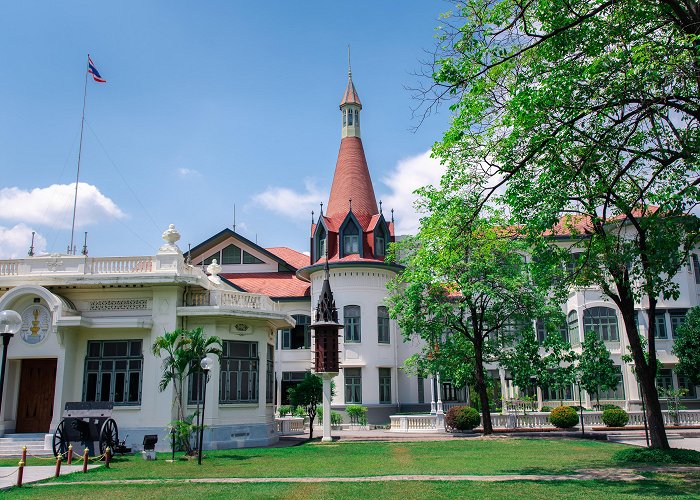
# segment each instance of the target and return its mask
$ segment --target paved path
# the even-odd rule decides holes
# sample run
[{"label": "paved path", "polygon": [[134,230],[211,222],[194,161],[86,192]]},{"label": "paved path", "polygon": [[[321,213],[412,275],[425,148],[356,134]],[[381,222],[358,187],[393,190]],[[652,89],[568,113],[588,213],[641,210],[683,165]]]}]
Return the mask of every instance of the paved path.
[{"label": "paved path", "polygon": [[[671,448],[677,448],[693,450],[700,452],[700,438],[696,437],[685,437],[682,439],[675,439],[670,441]],[[643,434],[638,438],[633,438],[616,441],[617,442],[637,446],[646,447],[646,440]]]},{"label": "paved path", "polygon": [[[28,466],[24,468],[23,475],[23,484],[31,483],[53,477],[55,473],[55,465],[49,466]],[[0,491],[4,490],[16,485],[17,479],[17,467],[0,467]],[[82,465],[62,465],[61,470],[61,475],[75,472],[82,471]],[[88,465],[89,470],[101,465]]]},{"label": "paved path", "polygon": [[218,484],[241,483],[315,483],[366,482],[421,481],[468,481],[491,482],[524,481],[576,481],[599,480],[633,482],[648,480],[641,472],[662,470],[668,473],[696,473],[700,471],[700,467],[665,467],[661,469],[654,468],[632,469],[582,469],[573,474],[559,474],[553,475],[527,474],[487,475],[396,475],[349,477],[269,477],[211,478],[157,479],[84,481],[66,482],[54,482],[38,484],[37,487],[59,485],[72,486],[77,484],[102,485],[182,483],[203,483]]}]

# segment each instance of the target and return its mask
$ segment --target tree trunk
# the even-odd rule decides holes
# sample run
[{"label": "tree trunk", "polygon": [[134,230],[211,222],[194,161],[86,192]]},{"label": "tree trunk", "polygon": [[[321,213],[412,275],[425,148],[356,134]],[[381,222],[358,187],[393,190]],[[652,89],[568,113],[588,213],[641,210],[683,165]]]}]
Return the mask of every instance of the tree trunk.
[{"label": "tree trunk", "polygon": [[310,410],[309,415],[309,421],[310,431],[309,440],[313,440],[313,434],[314,422],[316,414],[314,410],[313,414]]},{"label": "tree trunk", "polygon": [[[651,448],[670,449],[665,430],[663,416],[656,386],[656,366],[650,366],[646,361],[638,330],[634,318],[634,304],[627,300],[623,300],[620,307],[622,314],[635,365],[635,371],[646,405],[646,413],[651,443]],[[653,334],[653,317],[649,319],[651,337]]]},{"label": "tree trunk", "polygon": [[486,435],[493,433],[487,389],[484,377],[483,360],[483,340],[478,333],[474,335],[475,363],[475,385],[479,396],[482,413],[482,418],[483,434]]}]

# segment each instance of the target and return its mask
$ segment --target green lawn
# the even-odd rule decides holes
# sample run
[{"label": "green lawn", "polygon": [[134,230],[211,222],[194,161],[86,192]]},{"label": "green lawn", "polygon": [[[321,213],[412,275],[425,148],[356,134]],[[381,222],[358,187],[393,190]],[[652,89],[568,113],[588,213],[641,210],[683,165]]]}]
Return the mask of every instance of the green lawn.
[{"label": "green lawn", "polygon": [[698,484],[700,476],[683,480],[660,475],[654,479],[631,483],[595,481],[532,482],[528,481],[496,483],[476,482],[440,482],[321,483],[303,484],[273,483],[259,484],[200,484],[110,485],[42,486],[25,487],[20,490],[14,489],[7,494],[7,498],[65,498],[67,494],[72,498],[109,498],[152,499],[161,498],[190,500],[194,498],[277,498],[291,500],[331,498],[335,499],[386,498],[434,499],[438,498],[493,499],[501,498],[556,499],[599,498],[611,499],[626,498],[698,498]]},{"label": "green lawn", "polygon": [[[347,477],[406,474],[469,475],[532,474],[564,474],[587,468],[613,468],[622,466],[612,457],[617,451],[633,448],[612,443],[571,439],[522,439],[497,437],[428,442],[353,442],[326,444],[310,443],[288,448],[258,448],[207,452],[203,466],[198,466],[195,460],[179,460],[175,463],[167,463],[168,454],[159,454],[157,461],[145,462],[139,456],[117,457],[109,471],[103,467],[88,472],[62,476],[61,482],[90,482],[103,480],[212,478],[223,477]],[[52,485],[54,478],[44,482],[45,486],[30,485],[4,493],[8,497],[17,498],[86,497],[183,499],[225,497],[258,498],[356,498],[363,496],[394,498],[432,498],[440,497],[473,498],[637,498],[641,497],[700,498],[700,471],[680,474],[645,473],[649,479],[628,483],[620,481],[537,481],[491,482],[404,481],[333,483],[196,484],[190,483],[122,484]],[[17,459],[0,461],[0,465],[16,465]],[[29,463],[46,465],[46,461],[31,459]]]},{"label": "green lawn", "polygon": [[[469,474],[473,475],[530,473],[535,474],[567,473],[577,469],[611,467],[616,465],[612,458],[613,453],[628,446],[604,442],[570,439],[531,439],[491,438],[432,442],[357,442],[322,444],[315,442],[287,448],[254,448],[231,450],[208,451],[202,467],[192,460],[167,463],[168,454],[159,454],[156,461],[146,462],[138,455],[116,458],[111,470],[98,469],[88,474],[66,476],[65,480],[162,478],[208,477],[296,477],[367,476],[405,474]],[[3,460],[0,465],[16,465],[16,460]],[[28,463],[46,465],[46,462],[34,459]]]}]

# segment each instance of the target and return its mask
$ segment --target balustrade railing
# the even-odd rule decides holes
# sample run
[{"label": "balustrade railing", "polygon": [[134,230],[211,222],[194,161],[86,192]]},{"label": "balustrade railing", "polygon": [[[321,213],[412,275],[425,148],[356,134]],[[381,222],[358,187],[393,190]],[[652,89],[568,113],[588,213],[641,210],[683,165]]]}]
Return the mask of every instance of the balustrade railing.
[{"label": "balustrade railing", "polygon": [[213,290],[192,291],[187,298],[187,306],[215,306],[236,308],[243,309],[263,310],[272,311],[277,310],[277,305],[268,297],[264,295],[246,293],[242,292]]},{"label": "balustrade railing", "polygon": [[439,432],[444,431],[444,424],[442,419],[435,415],[431,415],[394,415],[390,416],[390,421],[391,423],[390,430],[394,432]]},{"label": "balustrade railing", "polygon": [[277,433],[282,435],[303,434],[305,430],[304,418],[300,417],[280,417],[275,419],[275,425]]},{"label": "balustrade railing", "polygon": [[2,260],[0,263],[0,276],[11,276],[18,275],[19,267],[19,262],[12,260]]},{"label": "balustrade railing", "polygon": [[154,258],[149,256],[142,257],[116,257],[94,258],[89,258],[86,268],[86,274],[111,274],[134,273],[150,273],[153,269],[153,262]]}]

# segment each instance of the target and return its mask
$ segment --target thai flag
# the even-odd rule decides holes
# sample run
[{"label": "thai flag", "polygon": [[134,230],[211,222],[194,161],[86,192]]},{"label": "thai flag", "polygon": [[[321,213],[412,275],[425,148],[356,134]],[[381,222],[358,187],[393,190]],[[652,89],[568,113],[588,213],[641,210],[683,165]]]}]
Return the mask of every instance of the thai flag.
[{"label": "thai flag", "polygon": [[106,80],[102,78],[100,74],[94,65],[94,64],[89,55],[88,56],[88,73],[92,74],[94,81],[95,81],[99,83],[106,83]]}]

